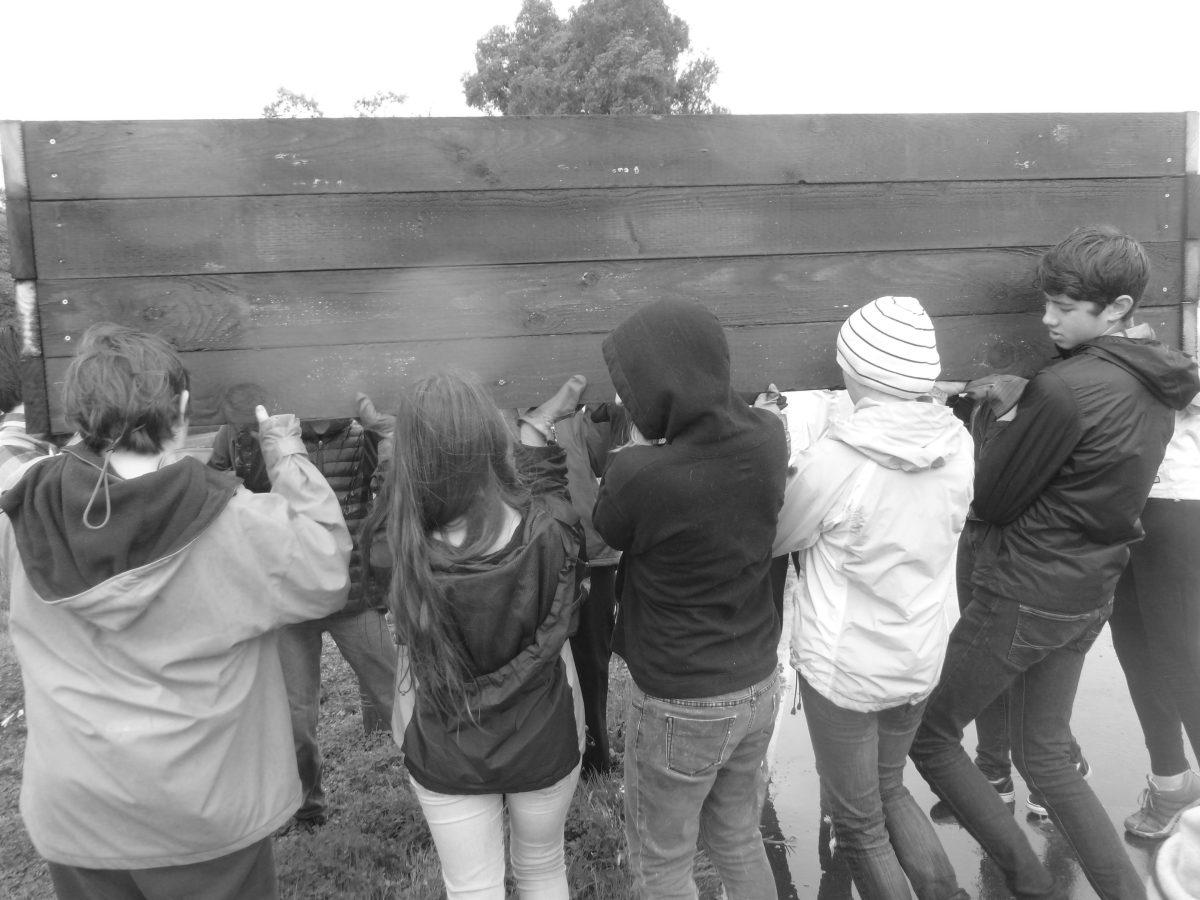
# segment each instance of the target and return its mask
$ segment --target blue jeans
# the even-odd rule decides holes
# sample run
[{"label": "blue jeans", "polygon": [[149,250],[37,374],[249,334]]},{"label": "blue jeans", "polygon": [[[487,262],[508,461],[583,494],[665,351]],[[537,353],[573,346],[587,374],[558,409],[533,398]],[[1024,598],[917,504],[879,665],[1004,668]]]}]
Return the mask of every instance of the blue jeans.
[{"label": "blue jeans", "polygon": [[382,611],[367,609],[357,614],[339,615],[286,626],[279,631],[278,649],[288,697],[297,767],[303,794],[302,805],[295,815],[299,819],[316,819],[324,814],[324,794],[321,782],[321,757],[317,741],[317,730],[320,694],[320,665],[323,632],[328,632],[357,676],[365,732],[390,730],[397,650]]},{"label": "blue jeans", "polygon": [[957,885],[955,872],[929,821],[902,782],[908,751],[923,714],[924,702],[869,713],[844,709],[825,698],[800,677],[800,688],[821,784],[822,804],[832,819],[839,850],[847,861],[863,900],[910,900],[909,881],[919,900],[943,900],[968,897]]},{"label": "blue jeans", "polygon": [[778,707],[778,675],[773,675],[756,685],[728,694],[707,698],[670,700],[648,696],[631,682],[626,722],[625,755],[625,824],[636,891],[642,898],[697,898],[692,864],[699,839],[722,879],[728,897],[740,900],[774,900],[778,894],[759,828],[766,787],[764,762]]},{"label": "blue jeans", "polygon": [[1111,604],[1084,613],[1060,613],[1031,608],[978,590],[953,630],[939,686],[931,696],[910,752],[920,772],[1005,874],[1009,888],[1019,898],[1056,897],[1054,879],[1035,854],[1006,805],[962,748],[963,728],[1002,692],[1008,692],[1013,760],[1029,787],[1043,796],[1050,817],[1074,851],[1089,882],[1102,899],[1135,900],[1145,897],[1145,890],[1103,808],[1072,762],[1070,718],[1085,655],[1111,613]]}]

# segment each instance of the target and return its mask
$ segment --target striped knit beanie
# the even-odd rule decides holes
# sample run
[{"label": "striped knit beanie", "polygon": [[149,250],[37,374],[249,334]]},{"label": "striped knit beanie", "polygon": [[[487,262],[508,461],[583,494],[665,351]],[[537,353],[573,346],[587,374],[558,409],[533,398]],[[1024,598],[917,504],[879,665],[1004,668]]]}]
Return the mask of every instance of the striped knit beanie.
[{"label": "striped knit beanie", "polygon": [[839,366],[866,386],[899,397],[910,399],[930,393],[941,370],[933,324],[916,298],[886,296],[872,301],[857,310],[845,321],[838,334],[836,355]]}]

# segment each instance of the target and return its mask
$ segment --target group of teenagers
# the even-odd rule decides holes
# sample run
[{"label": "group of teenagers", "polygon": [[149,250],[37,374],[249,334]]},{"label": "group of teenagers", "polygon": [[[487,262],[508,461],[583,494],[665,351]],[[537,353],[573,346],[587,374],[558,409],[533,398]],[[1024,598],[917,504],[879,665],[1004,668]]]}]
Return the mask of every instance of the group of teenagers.
[{"label": "group of teenagers", "polygon": [[[917,299],[887,295],[857,308],[840,328],[835,351],[846,389],[743,395],[733,390],[727,339],[715,315],[697,303],[666,299],[639,307],[601,345],[615,397],[583,406],[584,377],[574,376],[537,408],[504,413],[474,375],[444,371],[398,387],[386,414],[360,395],[357,419],[304,422],[257,407],[257,428],[223,426],[207,465],[185,453],[190,383],[179,356],[164,339],[106,323],[89,328],[64,378],[63,410],[78,438],[60,449],[25,433],[13,363],[0,366],[8,395],[0,439],[0,573],[24,684],[27,733],[21,816],[62,900],[277,897],[272,838],[283,829],[319,826],[325,813],[316,736],[322,633],[329,632],[360,678],[365,728],[391,729],[438,851],[448,898],[504,898],[507,854],[520,897],[567,898],[563,825],[581,774],[610,766],[605,705],[610,651],[629,666],[624,755],[625,830],[634,892],[644,898],[695,898],[694,851],[703,846],[731,900],[777,896],[759,827],[767,780],[765,761],[782,698],[778,657],[789,568],[798,576],[790,652],[820,778],[820,804],[863,900],[966,898],[929,819],[902,782],[908,760],[1000,869],[1016,898],[1065,897],[1013,817],[1015,763],[1034,809],[1055,823],[1100,898],[1200,897],[1200,777],[1189,767],[1183,739],[1200,748],[1200,387],[1194,360],[1161,344],[1132,318],[1150,275],[1144,248],[1110,227],[1080,228],[1041,257],[1036,276],[1056,357],[1029,380],[1004,375],[951,385],[943,377],[934,325]],[[1140,878],[1096,794],[1069,722],[1085,655],[1107,620],[1145,737],[1152,774],[1126,830],[1164,843],[1152,885]],[[974,761],[961,744],[972,721],[980,742]]]}]

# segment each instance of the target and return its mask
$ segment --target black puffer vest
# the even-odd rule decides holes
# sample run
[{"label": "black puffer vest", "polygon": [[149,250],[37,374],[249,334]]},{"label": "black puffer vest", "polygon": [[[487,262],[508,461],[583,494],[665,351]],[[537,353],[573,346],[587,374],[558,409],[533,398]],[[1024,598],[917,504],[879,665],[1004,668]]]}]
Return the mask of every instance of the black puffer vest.
[{"label": "black puffer vest", "polygon": [[[377,466],[377,439],[354,419],[329,420],[327,427],[319,434],[308,420],[302,424],[302,435],[310,460],[327,480],[335,492],[354,543],[350,564],[351,588],[346,606],[338,615],[357,613],[369,607],[384,609],[385,593],[377,587],[367,598],[361,576],[361,556],[359,546],[359,534],[371,500],[371,480]],[[257,493],[270,492],[270,486],[255,428],[222,426],[215,440],[211,467],[232,469],[248,489]]]}]

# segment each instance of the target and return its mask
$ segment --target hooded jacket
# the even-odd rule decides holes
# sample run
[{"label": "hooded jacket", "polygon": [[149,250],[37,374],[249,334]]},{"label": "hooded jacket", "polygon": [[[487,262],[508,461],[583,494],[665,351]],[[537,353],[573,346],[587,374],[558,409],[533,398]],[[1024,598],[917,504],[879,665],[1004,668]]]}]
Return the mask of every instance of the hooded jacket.
[{"label": "hooded jacket", "polygon": [[[883,402],[864,397],[847,417],[834,419],[827,433],[795,458],[796,474],[789,478],[774,552],[803,551],[800,602],[792,637],[792,662],[810,685],[830,702],[845,709],[870,712],[921,701],[931,693],[940,675],[950,631],[958,616],[955,574],[956,550],[972,495],[973,445],[968,431],[946,406],[920,401]],[[789,402],[786,412],[795,416],[803,405]]]},{"label": "hooded jacket", "polygon": [[[551,446],[543,448],[521,447],[516,454],[521,473],[531,486],[532,502],[507,544],[492,554],[435,570],[453,619],[452,630],[472,671],[466,685],[467,708],[447,715],[426,699],[412,675],[402,633],[397,670],[397,691],[392,714],[393,738],[404,752],[406,766],[413,779],[424,788],[444,794],[500,794],[541,790],[561,781],[579,764],[583,737],[582,700],[567,640],[575,628],[580,597],[576,585],[582,532],[566,491],[567,475],[564,450]],[[379,532],[372,546],[372,568],[382,576],[391,563],[390,553]]]},{"label": "hooded jacket", "polygon": [[736,691],[764,680],[775,670],[780,624],[771,596],[769,571],[776,518],[782,501],[788,451],[782,422],[773,413],[747,406],[731,389],[729,349],[719,321],[702,306],[682,301],[660,301],[639,310],[604,339],[603,352],[612,381],[634,425],[653,444],[629,446],[614,452],[603,477],[593,516],[595,528],[609,545],[623,552],[618,572],[619,609],[613,648],[625,660],[637,685],[648,694],[669,700],[708,697]]},{"label": "hooded jacket", "polygon": [[263,426],[263,448],[274,486],[271,494],[254,495],[189,456],[138,478],[122,479],[81,446],[36,464],[0,501],[0,562],[10,600],[12,640],[24,679],[28,732],[19,807],[37,852],[54,863],[98,869],[137,869],[188,864],[224,856],[265,838],[286,821],[301,801],[293,754],[290,718],[273,628],[326,615],[345,601],[350,541],[334,493],[307,459],[294,416],[276,416]]},{"label": "hooded jacket", "polygon": [[978,456],[974,513],[989,526],[979,546],[972,581],[977,587],[1033,608],[1054,612],[1081,613],[1107,605],[1128,558],[1128,546],[1144,536],[1139,517],[1173,431],[1175,411],[1185,408],[1200,388],[1194,361],[1154,340],[1108,334],[1078,346],[1031,378],[1020,398],[1012,422],[990,430]]}]

